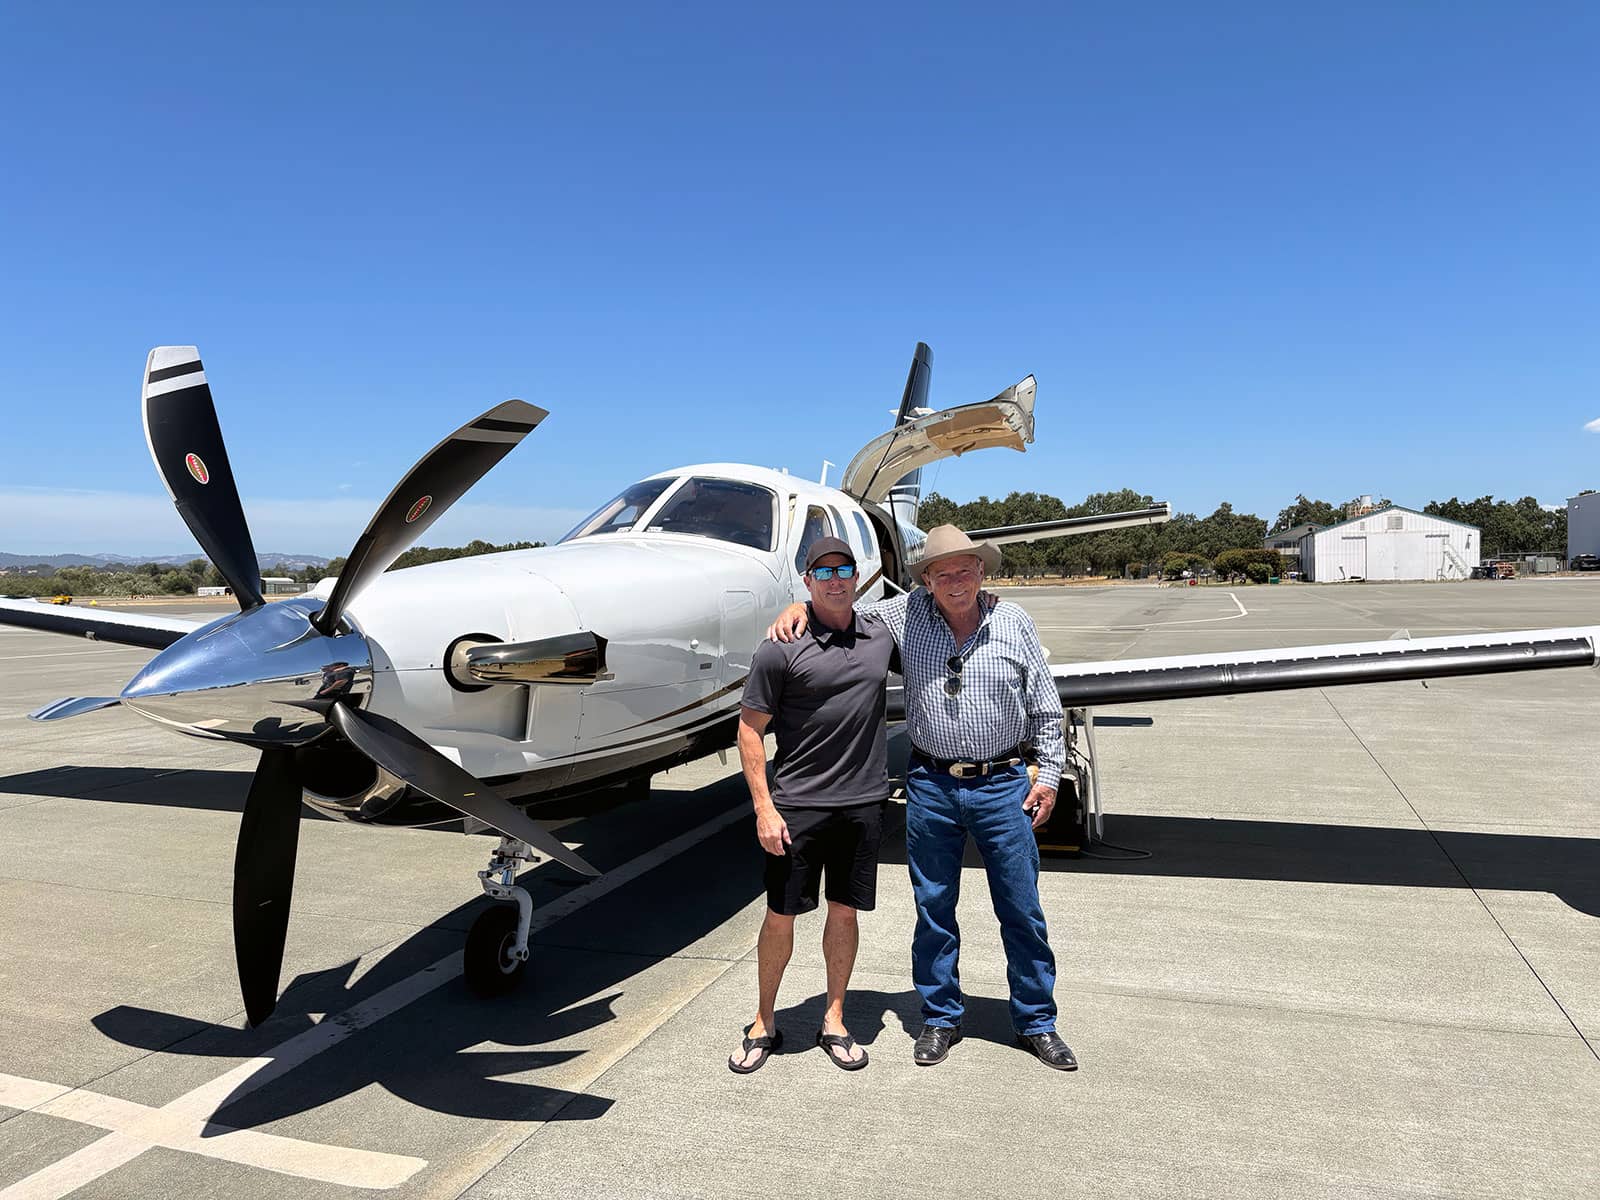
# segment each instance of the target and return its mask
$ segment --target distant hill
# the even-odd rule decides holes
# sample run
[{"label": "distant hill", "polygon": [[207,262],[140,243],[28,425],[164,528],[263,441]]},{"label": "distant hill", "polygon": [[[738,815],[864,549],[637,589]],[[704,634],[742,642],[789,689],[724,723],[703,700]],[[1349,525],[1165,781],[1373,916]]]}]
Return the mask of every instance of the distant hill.
[{"label": "distant hill", "polygon": [[[0,552],[0,567],[14,567],[42,565],[54,568],[73,566],[135,566],[150,562],[180,567],[202,556],[198,552],[180,555],[137,556],[122,554],[91,554],[31,555]],[[258,564],[263,569],[285,569],[296,570],[311,566],[324,567],[331,561],[326,557],[312,555],[273,552],[257,554]]]},{"label": "distant hill", "polygon": [[265,553],[257,555],[258,563],[262,568],[277,568],[300,569],[308,567],[326,567],[332,559],[327,557],[301,554]]}]

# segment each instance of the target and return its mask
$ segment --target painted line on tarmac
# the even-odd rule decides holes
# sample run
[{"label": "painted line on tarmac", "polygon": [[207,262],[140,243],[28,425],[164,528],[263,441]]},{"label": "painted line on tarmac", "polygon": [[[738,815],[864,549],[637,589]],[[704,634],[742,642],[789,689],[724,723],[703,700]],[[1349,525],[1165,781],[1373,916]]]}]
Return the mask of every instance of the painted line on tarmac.
[{"label": "painted line on tarmac", "polygon": [[1227,592],[1238,612],[1217,617],[1161,621],[1121,626],[1104,626],[1060,625],[1037,623],[1036,627],[1041,630],[1058,631],[1129,632],[1142,632],[1170,626],[1214,623],[1237,620],[1250,614],[1235,593]]},{"label": "painted line on tarmac", "polygon": [[[139,1134],[117,1131],[0,1191],[0,1200],[56,1200],[106,1174],[159,1143],[145,1140],[146,1123],[209,1143],[226,1139],[207,1135],[217,1128],[210,1119],[221,1105],[271,1083],[377,1021],[396,1012],[462,975],[462,956],[458,950],[342,1012],[326,1016],[320,1023],[140,1118]],[[752,814],[742,803],[621,866],[592,883],[534,911],[530,936],[640,877],[693,846]],[[303,1169],[303,1161],[285,1145],[277,1155],[261,1149],[252,1159],[232,1158],[284,1174],[320,1179]],[[372,1175],[346,1185],[378,1189],[397,1185],[380,1181],[396,1156],[322,1147],[338,1155],[372,1154]],[[343,1163],[354,1173],[361,1163],[349,1158]],[[65,1096],[41,1102],[60,1103]],[[65,1095],[96,1095],[76,1091]]]},{"label": "painted line on tarmac", "polygon": [[[152,1107],[82,1089],[77,1089],[0,1073],[0,1104],[107,1130],[113,1134],[112,1157],[124,1162],[155,1146],[342,1186],[386,1190],[399,1186],[428,1164],[426,1159],[328,1145],[207,1122],[198,1122]],[[61,1196],[63,1182],[75,1188],[86,1182],[84,1161],[70,1165],[65,1159],[0,1193],[7,1200]]]}]

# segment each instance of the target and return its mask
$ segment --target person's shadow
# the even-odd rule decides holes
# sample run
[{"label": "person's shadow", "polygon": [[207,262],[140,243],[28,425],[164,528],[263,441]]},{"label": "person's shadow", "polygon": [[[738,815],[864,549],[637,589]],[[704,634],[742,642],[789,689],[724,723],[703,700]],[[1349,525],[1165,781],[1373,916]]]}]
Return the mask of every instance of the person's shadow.
[{"label": "person's shadow", "polygon": [[[885,1033],[883,1051],[898,1054],[903,1040],[903,1051],[909,1058],[911,1045],[924,1026],[919,996],[914,990],[888,992],[871,989],[850,989],[846,994],[843,1019],[853,1038],[864,1047],[873,1047]],[[963,1039],[988,1041],[1009,1046],[1016,1040],[1007,1000],[967,994],[961,1028]],[[825,995],[820,993],[776,1011],[777,1028],[786,1032],[782,1053],[795,1054],[814,1048],[814,1035],[821,1025],[826,1003]]]}]

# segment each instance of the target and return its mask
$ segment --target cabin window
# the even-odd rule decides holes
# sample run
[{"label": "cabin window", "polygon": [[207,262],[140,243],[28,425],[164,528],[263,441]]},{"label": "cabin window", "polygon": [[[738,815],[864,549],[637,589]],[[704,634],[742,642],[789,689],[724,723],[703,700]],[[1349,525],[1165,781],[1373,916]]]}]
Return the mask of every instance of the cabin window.
[{"label": "cabin window", "polygon": [[862,552],[866,558],[878,558],[878,553],[871,530],[862,514],[858,512],[852,512],[852,517],[860,535]]},{"label": "cabin window", "polygon": [[848,528],[840,511],[837,507],[829,505],[828,510],[832,519],[832,527],[836,532],[836,536],[849,543],[850,539]]},{"label": "cabin window", "polygon": [[812,544],[820,539],[831,535],[827,517],[822,507],[812,505],[807,510],[804,526],[798,541],[795,557],[795,570],[797,575],[804,573],[806,556]]},{"label": "cabin window", "polygon": [[765,487],[738,481],[707,478],[691,478],[670,499],[649,525],[650,531],[706,537],[764,551],[774,550],[776,495]]},{"label": "cabin window", "polygon": [[564,542],[587,536],[619,532],[632,527],[644,513],[674,481],[672,477],[643,480],[631,486],[592,513],[559,540]]}]

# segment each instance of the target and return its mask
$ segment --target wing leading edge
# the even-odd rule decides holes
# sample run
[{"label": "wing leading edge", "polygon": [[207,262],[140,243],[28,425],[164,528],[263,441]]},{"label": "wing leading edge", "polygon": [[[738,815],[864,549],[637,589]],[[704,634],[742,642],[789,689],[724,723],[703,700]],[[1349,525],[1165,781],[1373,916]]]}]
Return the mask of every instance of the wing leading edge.
[{"label": "wing leading edge", "polygon": [[971,540],[1001,545],[1050,539],[1058,537],[1088,534],[1124,528],[1166,523],[1171,519],[1170,502],[1160,501],[1144,508],[1117,513],[1099,514],[966,531]]},{"label": "wing leading edge", "polygon": [[0,624],[57,633],[78,635],[95,640],[156,650],[164,649],[199,627],[200,623],[152,615],[48,605],[29,600],[0,599]]},{"label": "wing leading edge", "polygon": [[1600,625],[1356,643],[1346,643],[1058,665],[1051,668],[1064,708],[1090,708],[1108,705],[1333,686],[1600,665]]}]

